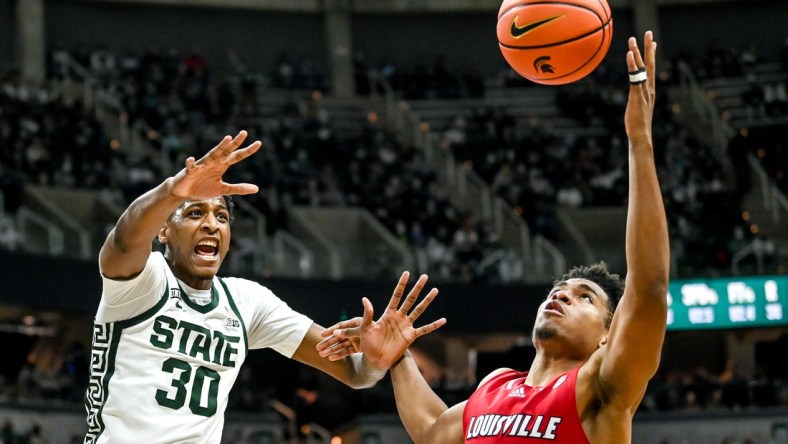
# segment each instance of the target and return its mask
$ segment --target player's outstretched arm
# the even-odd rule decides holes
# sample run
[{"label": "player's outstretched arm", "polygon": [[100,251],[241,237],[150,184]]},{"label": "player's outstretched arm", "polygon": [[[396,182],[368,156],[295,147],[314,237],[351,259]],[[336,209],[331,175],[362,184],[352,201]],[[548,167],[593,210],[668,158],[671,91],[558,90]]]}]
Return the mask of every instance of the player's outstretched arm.
[{"label": "player's outstretched arm", "polygon": [[222,180],[222,176],[230,166],[241,161],[256,152],[262,144],[258,141],[240,149],[247,135],[246,131],[242,131],[234,138],[227,136],[204,156],[196,161],[192,156],[186,160],[185,168],[156,187],[134,200],[121,216],[113,229],[108,235],[99,255],[100,269],[103,275],[109,278],[130,278],[141,272],[151,251],[151,242],[165,223],[167,217],[186,201],[207,199],[225,195],[249,194],[257,192],[257,186],[250,184],[228,184]]},{"label": "player's outstretched arm", "polygon": [[400,278],[385,312],[377,322],[373,322],[373,308],[369,300],[363,298],[364,316],[337,323],[324,331],[323,336],[327,338],[318,345],[319,354],[332,360],[343,359],[347,356],[362,356],[355,351],[362,351],[364,356],[381,368],[390,368],[398,411],[404,426],[415,443],[463,443],[462,418],[465,402],[449,408],[432,390],[423,377],[407,348],[416,338],[435,330],[447,322],[442,318],[417,329],[412,326],[437,294],[437,290],[433,288],[414,309],[410,312],[427,280],[427,276],[422,274],[403,302],[402,298],[409,275],[406,271]]},{"label": "player's outstretched arm", "polygon": [[429,444],[433,443],[452,444],[460,444],[464,442],[462,421],[466,400],[449,408],[430,388],[409,352],[403,357],[391,370],[391,375],[398,412],[404,427],[415,444]]},{"label": "player's outstretched arm", "polygon": [[366,298],[361,299],[364,306],[363,317],[340,322],[326,329],[318,334],[319,342],[310,333],[297,351],[295,358],[318,368],[353,387],[362,387],[371,386],[384,376],[385,372],[401,358],[407,349],[418,337],[431,332],[445,324],[446,320],[442,318],[424,326],[416,328],[414,323],[430,304],[437,294],[437,289],[433,289],[414,307],[420,293],[427,281],[426,274],[420,277],[403,301],[402,297],[408,283],[409,273],[405,271],[401,276],[385,311],[377,321],[373,321],[374,312],[371,302]]},{"label": "player's outstretched arm", "polygon": [[666,327],[667,303],[666,299],[669,276],[669,243],[666,217],[655,166],[652,138],[652,120],[655,98],[655,60],[656,44],[650,31],[645,34],[643,58],[634,37],[629,39],[629,51],[626,57],[628,71],[632,73],[645,70],[646,81],[638,83],[640,74],[633,74],[625,116],[625,123],[629,144],[629,203],[626,230],[627,273],[624,293],[611,323],[606,353],[600,367],[601,386],[610,390],[608,394],[629,406],[638,403],[647,382],[657,370]]}]

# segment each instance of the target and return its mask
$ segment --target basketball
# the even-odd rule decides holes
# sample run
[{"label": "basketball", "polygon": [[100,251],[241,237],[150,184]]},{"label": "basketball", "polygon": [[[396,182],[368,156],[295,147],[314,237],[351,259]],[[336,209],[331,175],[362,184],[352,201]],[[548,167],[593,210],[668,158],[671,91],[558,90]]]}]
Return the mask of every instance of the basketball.
[{"label": "basketball", "polygon": [[534,82],[547,85],[567,84],[583,78],[593,71],[605,57],[611,43],[613,24],[610,8],[606,0],[565,0],[559,1],[529,0],[504,0],[499,10],[497,26],[497,36],[501,52],[508,63],[518,74]]}]

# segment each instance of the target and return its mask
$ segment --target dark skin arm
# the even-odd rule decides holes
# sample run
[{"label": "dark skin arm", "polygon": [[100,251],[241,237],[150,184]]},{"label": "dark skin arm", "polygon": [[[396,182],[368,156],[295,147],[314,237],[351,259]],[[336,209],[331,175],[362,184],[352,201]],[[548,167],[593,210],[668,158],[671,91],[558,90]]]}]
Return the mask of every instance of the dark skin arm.
[{"label": "dark skin arm", "polygon": [[604,399],[609,399],[623,407],[636,407],[642,397],[644,387],[657,370],[666,328],[667,304],[667,291],[670,261],[667,222],[655,166],[651,130],[655,96],[655,59],[656,45],[650,31],[645,36],[643,58],[634,38],[630,38],[626,64],[630,72],[645,66],[648,77],[645,83],[630,86],[625,122],[629,145],[629,202],[626,231],[627,274],[624,293],[611,323],[606,350],[601,357],[598,376]]},{"label": "dark skin arm", "polygon": [[410,275],[405,271],[401,276],[384,313],[377,321],[373,321],[373,306],[367,298],[363,298],[364,312],[362,318],[356,318],[338,323],[324,330],[314,324],[298,349],[294,358],[321,370],[352,387],[368,387],[384,376],[386,371],[402,356],[408,346],[419,337],[434,331],[445,323],[445,319],[441,319],[416,329],[413,324],[432,302],[437,294],[437,289],[431,290],[419,304],[410,312],[428,278],[422,275],[402,302],[402,298]]},{"label": "dark skin arm", "polygon": [[461,403],[450,408],[434,393],[422,376],[407,348],[417,337],[432,331],[446,323],[443,318],[418,329],[413,329],[413,323],[424,311],[429,303],[437,294],[437,289],[432,289],[424,299],[409,313],[428,278],[422,275],[400,307],[401,291],[395,291],[384,314],[378,322],[372,322],[372,307],[370,302],[364,298],[364,318],[356,318],[335,324],[327,329],[323,335],[328,338],[317,346],[321,355],[333,360],[342,358],[366,341],[369,348],[369,356],[374,356],[379,365],[390,368],[399,413],[404,425],[416,443],[463,443],[462,426],[462,415],[465,403]]}]

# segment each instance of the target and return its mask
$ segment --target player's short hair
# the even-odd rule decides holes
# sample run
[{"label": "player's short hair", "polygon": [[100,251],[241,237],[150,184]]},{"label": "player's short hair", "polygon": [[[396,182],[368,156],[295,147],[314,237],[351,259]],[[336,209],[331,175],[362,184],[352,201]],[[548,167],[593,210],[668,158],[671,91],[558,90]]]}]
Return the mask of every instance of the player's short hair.
[{"label": "player's short hair", "polygon": [[624,291],[624,281],[620,276],[609,271],[605,262],[600,262],[589,266],[577,266],[572,268],[560,278],[554,281],[554,286],[561,282],[571,279],[585,279],[593,282],[600,286],[607,296],[608,315],[605,323],[605,327],[609,327],[618,302],[622,296]]},{"label": "player's short hair", "polygon": [[233,197],[230,195],[223,195],[222,197],[224,198],[225,202],[229,215],[229,220],[231,224],[235,219],[235,215],[234,213],[235,203]]}]

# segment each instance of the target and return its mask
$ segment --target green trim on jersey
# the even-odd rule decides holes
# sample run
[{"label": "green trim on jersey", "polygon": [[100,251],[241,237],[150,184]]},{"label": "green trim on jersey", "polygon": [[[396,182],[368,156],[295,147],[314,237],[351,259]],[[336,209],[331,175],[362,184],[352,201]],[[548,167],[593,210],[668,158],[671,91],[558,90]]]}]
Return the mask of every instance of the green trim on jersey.
[{"label": "green trim on jersey", "polygon": [[211,301],[205,305],[201,305],[196,303],[192,301],[188,294],[183,290],[176,277],[176,282],[181,293],[181,300],[188,306],[194,310],[204,315],[218,306],[219,298],[218,292],[212,282],[211,287]]},{"label": "green trim on jersey", "polygon": [[249,349],[249,345],[247,333],[247,329],[243,318],[240,313],[227,286],[224,281],[220,278],[218,278],[227,298],[229,304],[231,308],[241,323],[244,341],[245,349],[245,355],[248,356]]},{"label": "green trim on jersey", "polygon": [[[169,281],[160,299],[154,306],[142,313],[130,319],[113,322],[94,324],[93,351],[91,358],[91,372],[87,391],[84,399],[84,403],[88,416],[87,420],[88,430],[85,437],[84,444],[94,444],[103,432],[105,428],[102,418],[103,407],[109,395],[109,382],[114,373],[115,367],[115,359],[118,347],[123,330],[138,324],[150,318],[166,304],[170,291]],[[96,382],[103,388],[98,392],[99,398],[94,403],[90,402],[91,385]],[[95,351],[100,348],[101,342],[100,335],[105,332],[109,333],[109,341],[98,356]],[[106,363],[105,372],[94,378],[94,369],[99,371],[103,369],[94,367],[96,363]],[[96,420],[93,425],[91,419]]]}]

